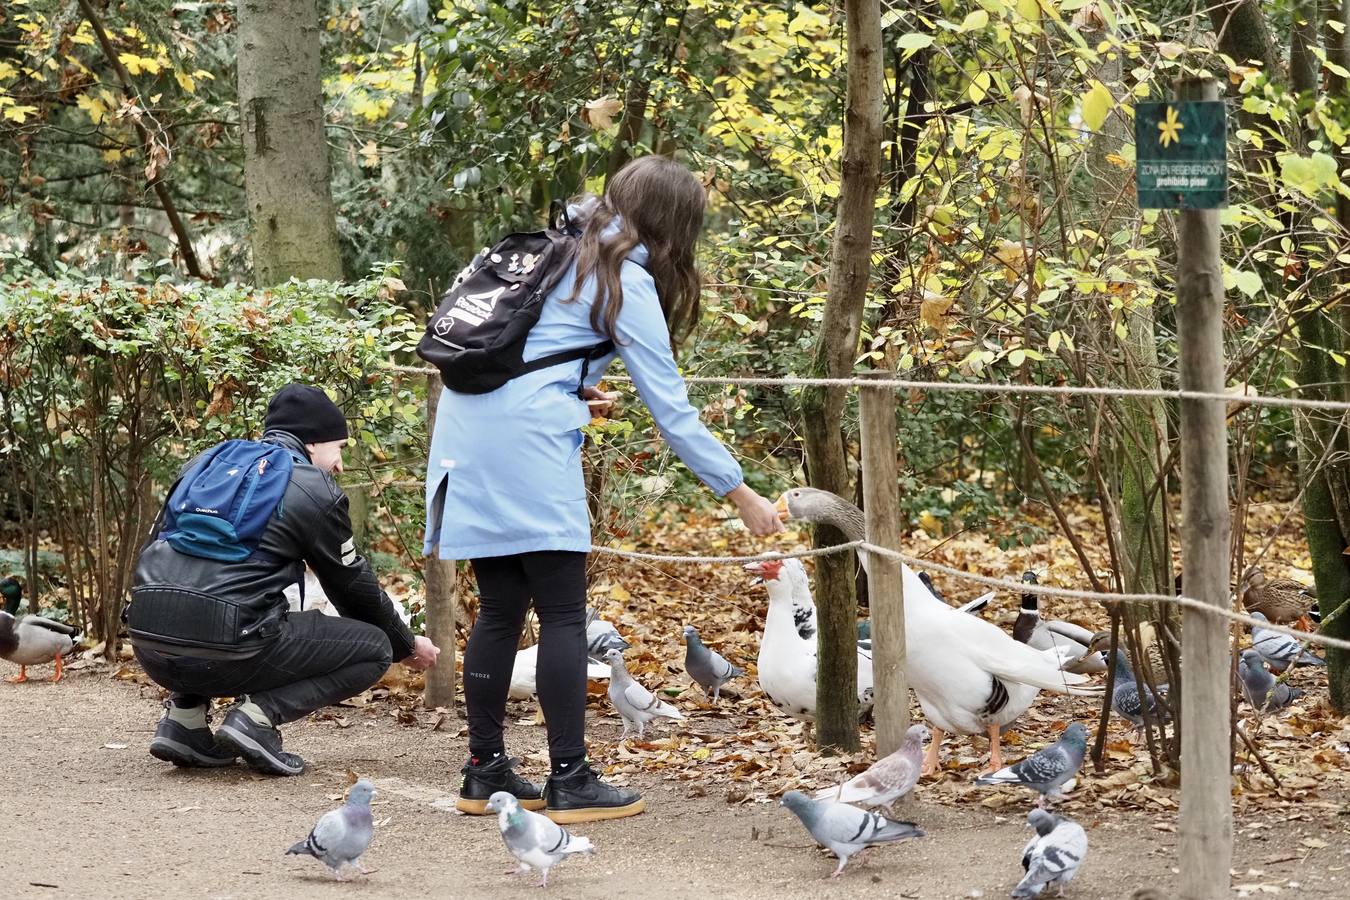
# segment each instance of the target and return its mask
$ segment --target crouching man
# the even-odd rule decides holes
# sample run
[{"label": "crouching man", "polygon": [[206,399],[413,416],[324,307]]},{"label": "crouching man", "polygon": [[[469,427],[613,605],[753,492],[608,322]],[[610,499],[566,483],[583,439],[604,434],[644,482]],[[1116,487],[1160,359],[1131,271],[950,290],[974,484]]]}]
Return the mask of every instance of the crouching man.
[{"label": "crouching man", "polygon": [[[369,563],[355,551],[347,499],[331,475],[342,470],[342,452],[349,434],[343,412],[318,388],[291,383],[269,401],[261,441],[228,441],[197,456],[182,471],[138,560],[126,618],[135,655],[151,679],[172,692],[149,749],[154,757],[186,767],[224,767],[240,757],[257,772],[298,776],[306,765],[298,755],[284,751],[278,726],[355,695],[375,684],[395,659],[420,670],[434,665],[440,650],[426,637],[414,637],[378,584]],[[316,610],[289,613],[284,588],[303,579],[305,563],[311,567],[340,618]],[[239,697],[214,734],[207,725],[210,697]]]}]

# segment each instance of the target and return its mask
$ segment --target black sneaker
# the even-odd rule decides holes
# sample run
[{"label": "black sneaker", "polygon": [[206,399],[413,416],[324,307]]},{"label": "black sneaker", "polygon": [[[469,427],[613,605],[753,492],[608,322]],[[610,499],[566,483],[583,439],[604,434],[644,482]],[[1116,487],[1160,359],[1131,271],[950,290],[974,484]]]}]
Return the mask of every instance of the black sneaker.
[{"label": "black sneaker", "polygon": [[305,762],[298,755],[282,751],[282,737],[275,727],[259,725],[237,707],[229,712],[217,732],[217,740],[228,748],[236,750],[250,767],[261,773],[283,776],[294,776],[304,772]]},{"label": "black sneaker", "polygon": [[456,802],[456,810],[471,815],[487,815],[486,803],[494,792],[505,791],[516,797],[521,807],[528,810],[536,811],[544,808],[544,801],[539,787],[517,775],[513,770],[520,760],[503,755],[487,763],[474,765],[471,760],[460,770],[464,777],[459,797]]},{"label": "black sneaker", "polygon": [[150,743],[149,751],[152,756],[180,767],[191,768],[196,767],[211,768],[232,765],[239,754],[217,742],[209,727],[190,728],[170,718],[167,712],[161,720]]},{"label": "black sneaker", "polygon": [[638,793],[604,784],[587,762],[583,762],[575,771],[564,776],[551,776],[547,779],[544,791],[545,815],[556,823],[566,824],[626,817],[641,813],[645,808],[645,802]]}]

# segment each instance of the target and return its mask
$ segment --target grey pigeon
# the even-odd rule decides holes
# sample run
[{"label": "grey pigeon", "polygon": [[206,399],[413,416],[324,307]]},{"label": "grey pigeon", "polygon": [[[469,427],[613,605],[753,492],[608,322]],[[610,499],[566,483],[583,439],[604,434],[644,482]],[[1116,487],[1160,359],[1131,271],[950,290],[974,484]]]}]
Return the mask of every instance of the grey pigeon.
[{"label": "grey pigeon", "polygon": [[546,887],[550,869],[569,855],[581,853],[589,855],[596,851],[589,838],[574,835],[545,816],[521,808],[516,797],[504,790],[491,794],[485,808],[489,812],[497,814],[499,827],[507,849],[521,864],[514,874],[526,874],[536,868],[543,874],[539,887]]},{"label": "grey pigeon", "polygon": [[657,698],[629,675],[624,664],[622,654],[618,649],[610,649],[605,655],[611,666],[611,675],[608,687],[608,695],[615,710],[625,722],[620,739],[626,737],[631,729],[635,729],[640,739],[647,723],[657,718],[683,719],[683,715],[673,706]]},{"label": "grey pigeon", "polygon": [[1028,825],[1036,829],[1037,834],[1025,847],[1021,862],[1026,874],[1010,894],[1015,898],[1031,898],[1039,896],[1048,885],[1055,885],[1061,897],[1064,888],[1074,876],[1085,858],[1088,846],[1087,837],[1081,826],[1072,821],[1049,813],[1041,809],[1035,809],[1028,814]]},{"label": "grey pigeon", "polygon": [[[1170,716],[1166,710],[1160,707],[1155,696],[1146,685],[1142,685],[1137,682],[1123,651],[1117,648],[1114,659],[1115,679],[1112,697],[1112,709],[1118,714],[1130,721],[1137,729],[1143,727],[1145,718],[1152,720],[1170,721]],[[1167,693],[1168,685],[1157,685],[1157,694],[1161,696]]]},{"label": "grey pigeon", "polygon": [[289,848],[287,855],[312,855],[328,866],[337,880],[343,880],[342,869],[350,864],[362,874],[369,874],[359,861],[371,843],[375,833],[370,804],[375,792],[373,784],[368,779],[360,779],[352,786],[343,807],[324,813],[306,839]]},{"label": "grey pigeon", "polygon": [[[1291,666],[1298,665],[1325,666],[1327,662],[1306,649],[1298,639],[1286,633],[1253,625],[1252,632],[1253,647],[1274,672],[1282,673]],[[1252,617],[1268,624],[1266,616],[1259,612],[1252,612]]]},{"label": "grey pigeon", "polygon": [[1060,740],[1042,749],[1031,756],[991,774],[977,778],[975,785],[1014,784],[1028,787],[1041,793],[1040,805],[1060,799],[1062,786],[1072,778],[1082,766],[1086,752],[1087,731],[1081,723],[1073,723],[1068,726]]},{"label": "grey pigeon", "polygon": [[888,808],[913,789],[920,775],[924,744],[930,737],[929,731],[923,724],[914,724],[908,730],[905,739],[899,748],[840,786],[824,789],[815,794],[816,799]]},{"label": "grey pigeon", "polygon": [[837,856],[839,864],[829,877],[834,878],[841,874],[849,858],[869,846],[923,836],[924,832],[912,823],[893,820],[873,812],[867,812],[846,804],[825,800],[813,800],[795,789],[783,795],[779,803],[796,815],[814,839]]},{"label": "grey pigeon", "polygon": [[683,632],[686,643],[685,668],[690,677],[704,689],[706,693],[711,693],[714,701],[720,700],[720,687],[729,680],[745,675],[745,670],[733,665],[715,651],[708,648],[703,644],[697,631],[692,625],[684,625]]},{"label": "grey pigeon", "polygon": [[1243,696],[1252,707],[1259,712],[1274,712],[1285,708],[1304,693],[1302,689],[1292,688],[1287,684],[1277,682],[1276,678],[1268,671],[1257,650],[1251,649],[1242,650],[1238,670]]}]

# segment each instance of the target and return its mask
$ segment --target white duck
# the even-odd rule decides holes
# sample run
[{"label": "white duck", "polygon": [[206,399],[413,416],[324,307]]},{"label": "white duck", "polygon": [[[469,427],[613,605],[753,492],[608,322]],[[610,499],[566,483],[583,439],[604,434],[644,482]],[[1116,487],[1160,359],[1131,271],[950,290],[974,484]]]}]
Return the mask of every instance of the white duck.
[{"label": "white duck", "polygon": [[36,615],[26,615],[19,619],[9,612],[0,610],[0,657],[21,666],[19,674],[5,680],[15,684],[27,681],[26,667],[55,660],[55,674],[50,680],[58,683],[63,677],[62,657],[72,650],[78,638],[77,628]]},{"label": "white duck", "polygon": [[[817,631],[815,606],[810,598],[809,581],[800,560],[788,559],[749,563],[745,568],[762,576],[769,595],[769,605],[757,663],[760,685],[772,703],[783,712],[800,720],[814,722],[816,709]],[[859,644],[857,691],[862,715],[873,706],[873,677],[871,651]],[[805,599],[801,593],[803,586],[806,590]]]},{"label": "white duck", "polygon": [[[630,645],[621,637],[613,624],[598,617],[598,611],[591,607],[587,612],[586,634],[588,647],[587,656],[587,680],[608,680],[611,673],[610,664],[602,662],[608,649],[626,650]],[[508,695],[511,699],[524,700],[532,698],[536,693],[536,675],[538,643],[517,651],[514,663]]]},{"label": "white duck", "polygon": [[[912,568],[902,565],[906,631],[906,674],[935,733],[922,765],[925,775],[936,770],[944,731],[988,735],[991,747],[989,774],[1002,768],[1000,731],[1027,710],[1041,689],[1080,695],[1100,694],[1100,687],[1088,686],[1086,676],[1061,671],[1062,655],[1054,650],[1041,652],[1019,643],[996,626],[973,615],[967,615],[935,598]],[[812,488],[799,488],[788,491],[778,502],[793,518],[832,523],[851,540],[866,539],[863,513],[854,505],[832,493]]]}]

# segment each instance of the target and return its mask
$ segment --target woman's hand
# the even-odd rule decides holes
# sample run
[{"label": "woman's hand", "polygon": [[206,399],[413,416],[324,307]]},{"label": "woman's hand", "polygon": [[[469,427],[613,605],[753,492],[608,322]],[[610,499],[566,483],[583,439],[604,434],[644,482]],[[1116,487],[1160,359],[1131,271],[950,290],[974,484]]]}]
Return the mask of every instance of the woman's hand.
[{"label": "woman's hand", "polygon": [[615,404],[620,395],[618,393],[601,391],[598,387],[583,387],[583,396],[593,417],[606,417],[612,411]]},{"label": "woman's hand", "polygon": [[784,528],[773,503],[758,494],[743,483],[725,496],[736,504],[741,519],[751,533],[757,536],[765,536],[781,532]]},{"label": "woman's hand", "polygon": [[431,640],[423,636],[416,636],[414,640],[413,654],[401,661],[405,666],[420,671],[428,669],[436,665],[440,650]]}]

